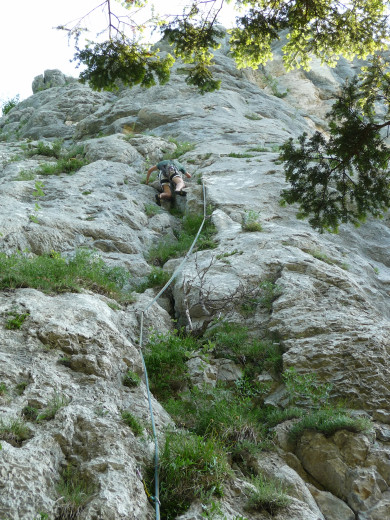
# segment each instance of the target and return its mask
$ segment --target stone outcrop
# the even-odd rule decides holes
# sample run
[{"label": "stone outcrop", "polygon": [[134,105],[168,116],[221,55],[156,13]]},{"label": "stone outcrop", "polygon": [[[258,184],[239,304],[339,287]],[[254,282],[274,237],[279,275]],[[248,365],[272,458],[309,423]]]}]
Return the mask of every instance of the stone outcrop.
[{"label": "stone outcrop", "polygon": [[[160,241],[175,240],[177,219],[163,208],[150,212],[156,190],[144,184],[146,170],[185,141],[195,146],[180,159],[194,176],[188,183],[187,210],[202,211],[202,191],[196,180],[203,179],[217,234],[217,248],[190,257],[173,283],[172,298],[153,305],[145,317],[147,327],[163,332],[173,328],[169,311],[183,325],[188,306],[192,307],[192,322],[199,327],[208,318],[199,302],[197,271],[204,269],[207,289],[214,298],[227,301],[238,287],[249,292],[267,279],[278,286],[277,295],[266,306],[258,305],[245,318],[231,307],[229,321],[245,324],[254,337],[272,333],[281,340],[284,368],[293,367],[300,373],[317,372],[320,381],[333,384],[331,395],[373,420],[374,434],[366,435],[340,431],[330,437],[308,430],[295,447],[286,440],[290,421],[276,428],[277,452],[248,460],[248,467],[279,478],[287,485],[292,504],[274,517],[280,520],[378,520],[390,517],[390,359],[390,220],[387,214],[381,221],[369,220],[358,229],[342,225],[339,235],[318,235],[306,222],[295,219],[295,208],[279,206],[280,191],[286,186],[282,166],[278,162],[278,147],[288,138],[319,128],[326,131],[325,115],[343,79],[352,76],[357,66],[341,60],[333,71],[315,64],[310,72],[285,73],[279,55],[263,71],[238,71],[229,57],[226,41],[216,56],[215,73],[222,82],[221,91],[202,96],[186,84],[178,63],[166,87],[122,89],[115,93],[98,93],[54,70],[34,79],[33,94],[0,119],[0,252],[38,255],[56,251],[69,258],[80,248],[94,249],[109,266],[126,267],[136,285],[152,271],[147,252]],[[95,495],[79,517],[86,520],[153,519],[154,513],[137,470],[154,458],[146,385],[128,389],[121,381],[126,370],[144,373],[138,343],[140,311],[156,296],[152,288],[136,296],[136,302],[118,306],[107,297],[91,292],[50,295],[28,288],[0,291],[0,379],[10,391],[0,397],[0,421],[7,422],[19,417],[27,406],[42,410],[56,398],[63,404],[51,422],[29,422],[27,437],[20,445],[0,438],[0,517],[15,520],[33,520],[43,511],[55,519],[59,505],[56,490],[63,467],[72,462],[95,484]],[[34,170],[54,159],[27,155],[25,146],[62,139],[64,148],[82,144],[89,163],[73,174],[34,176]],[[227,359],[205,360],[200,353],[187,361],[192,385],[233,382],[242,375],[239,367]],[[249,482],[238,471],[221,500],[221,519],[266,519],[269,515],[245,511]],[[276,407],[285,399],[284,389],[265,372],[259,378],[270,386],[267,403]],[[20,331],[5,329],[8,313],[16,309],[29,315]],[[160,436],[173,420],[153,398],[156,426]],[[122,410],[128,410],[141,422],[144,434],[137,438],[121,417]],[[241,224],[248,212],[257,213],[263,231],[245,232]],[[202,502],[194,502],[181,520],[202,519]],[[39,211],[35,210],[37,180],[45,194],[39,197]],[[172,272],[179,260],[170,260],[163,268]]]}]

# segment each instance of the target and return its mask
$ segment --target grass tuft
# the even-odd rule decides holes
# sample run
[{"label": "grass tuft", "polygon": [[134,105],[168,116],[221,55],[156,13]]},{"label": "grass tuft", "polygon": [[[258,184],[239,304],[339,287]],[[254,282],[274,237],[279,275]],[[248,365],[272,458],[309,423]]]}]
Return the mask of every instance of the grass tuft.
[{"label": "grass tuft", "polygon": [[17,418],[6,420],[0,419],[0,439],[3,440],[16,447],[20,447],[23,441],[30,438],[30,433],[28,428],[24,421]]},{"label": "grass tuft", "polygon": [[67,397],[58,394],[54,394],[53,398],[49,401],[46,407],[42,412],[37,415],[36,420],[37,422],[48,421],[54,419],[57,412],[62,408],[68,405],[70,401]]},{"label": "grass tuft", "polygon": [[56,517],[56,520],[76,520],[87,504],[95,492],[96,488],[94,484],[86,477],[81,474],[73,465],[68,464],[62,473],[61,478],[57,486],[57,492],[62,497]]},{"label": "grass tuft", "polygon": [[62,173],[66,173],[71,174],[75,172],[88,163],[88,161],[85,157],[84,151],[84,147],[82,145],[74,148],[60,155],[56,163],[52,163],[42,164],[34,173],[41,175],[58,175]]},{"label": "grass tuft", "polygon": [[141,436],[143,433],[143,428],[141,424],[135,416],[128,411],[125,411],[125,410],[121,412],[121,416],[124,423],[131,428],[135,436]]},{"label": "grass tuft", "polygon": [[57,139],[52,143],[47,143],[40,141],[34,146],[28,143],[26,152],[28,157],[39,155],[50,157],[54,157],[58,159],[61,155],[62,151],[62,140]]},{"label": "grass tuft", "polygon": [[251,482],[255,488],[250,491],[247,507],[249,511],[256,511],[260,512],[265,511],[273,515],[279,510],[287,507],[291,503],[291,499],[287,496],[285,487],[276,479],[272,479],[263,475],[258,475],[253,478]]},{"label": "grass tuft", "polygon": [[369,419],[362,417],[352,417],[347,411],[335,408],[330,407],[313,411],[303,416],[300,421],[292,426],[289,432],[289,437],[292,441],[297,442],[306,430],[311,430],[319,432],[329,436],[340,430],[347,430],[351,432],[357,433],[361,432],[366,433],[372,430],[372,424]]}]

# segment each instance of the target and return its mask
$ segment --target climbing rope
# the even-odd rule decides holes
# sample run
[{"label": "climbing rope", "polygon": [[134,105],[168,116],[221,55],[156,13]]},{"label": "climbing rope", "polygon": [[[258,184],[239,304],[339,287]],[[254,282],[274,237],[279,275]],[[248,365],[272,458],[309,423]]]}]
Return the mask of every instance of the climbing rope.
[{"label": "climbing rope", "polygon": [[154,416],[148,377],[147,370],[142,352],[144,316],[150,308],[166,290],[177,276],[190,256],[202,230],[206,220],[207,215],[206,206],[206,196],[204,184],[202,182],[203,200],[203,219],[198,231],[190,248],[180,264],[174,271],[171,277],[168,281],[155,297],[141,312],[139,346],[143,366],[151,419],[152,430],[155,448],[154,458],[155,480],[155,495],[153,496],[148,492],[144,481],[140,475],[141,480],[144,484],[144,488],[150,502],[154,503],[155,506],[156,520],[160,520],[159,480],[158,468],[159,460],[158,441],[155,426]]}]

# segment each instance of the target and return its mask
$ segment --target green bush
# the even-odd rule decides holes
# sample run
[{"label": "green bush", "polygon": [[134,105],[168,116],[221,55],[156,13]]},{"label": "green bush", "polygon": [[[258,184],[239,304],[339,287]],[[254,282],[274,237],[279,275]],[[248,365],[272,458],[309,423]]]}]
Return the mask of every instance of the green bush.
[{"label": "green bush", "polygon": [[168,334],[155,334],[151,336],[145,350],[144,358],[150,380],[151,390],[157,399],[163,401],[180,392],[188,383],[187,367],[185,363],[187,361],[189,352],[196,350],[198,345],[195,339],[176,330]]},{"label": "green bush", "polygon": [[243,231],[249,232],[253,232],[262,231],[262,227],[259,221],[258,222],[259,216],[260,215],[256,212],[251,210],[247,212],[246,211],[243,218],[242,227]]},{"label": "green bush", "polygon": [[2,396],[8,393],[7,385],[3,382],[1,382],[0,385],[0,396]]},{"label": "green bush", "polygon": [[285,487],[276,479],[272,479],[262,475],[258,475],[253,478],[251,482],[255,487],[255,489],[250,491],[247,506],[248,510],[261,512],[265,511],[273,515],[279,510],[286,507],[291,503],[291,499],[287,496]]},{"label": "green bush", "polygon": [[35,422],[38,416],[39,412],[39,411],[36,407],[27,405],[23,408],[21,413],[25,419],[30,421]]},{"label": "green bush", "polygon": [[258,303],[270,311],[272,308],[272,303],[282,294],[281,287],[272,280],[266,280],[259,283],[259,287],[260,295],[259,293]]},{"label": "green bush", "polygon": [[49,144],[42,141],[40,141],[34,146],[30,144],[27,147],[26,152],[28,156],[40,155],[50,157],[60,158],[62,151],[62,140],[55,140],[54,142]]},{"label": "green bush", "polygon": [[123,385],[130,388],[139,386],[141,381],[140,377],[134,371],[130,370],[128,370],[124,376],[122,380]]},{"label": "green bush", "polygon": [[160,493],[162,520],[172,520],[187,510],[191,503],[196,499],[208,494],[212,494],[219,497],[223,495],[224,482],[231,476],[231,472],[226,455],[217,442],[212,438],[205,440],[199,436],[180,433],[171,433],[166,436],[166,442],[160,458]]},{"label": "green bush", "polygon": [[273,407],[265,407],[258,411],[258,418],[264,426],[267,432],[274,427],[279,424],[290,419],[299,418],[303,416],[306,410],[296,407],[288,407],[284,409],[276,409]]},{"label": "green bush", "polygon": [[20,98],[19,94],[12,98],[6,101],[2,104],[2,115],[4,116],[8,114],[10,110],[16,106],[19,102]]},{"label": "green bush", "polygon": [[161,208],[155,204],[145,204],[144,207],[145,214],[149,217],[152,217],[156,215],[157,214],[161,213]]},{"label": "green bush", "polygon": [[15,388],[17,395],[21,395],[25,392],[24,391],[28,385],[28,382],[26,381],[22,381],[16,385]]},{"label": "green bush", "polygon": [[131,277],[125,269],[117,267],[108,267],[101,258],[91,251],[79,250],[73,258],[65,259],[55,252],[41,256],[29,257],[21,253],[7,255],[0,252],[0,289],[29,287],[37,289],[47,293],[78,292],[83,288],[106,295],[119,301],[128,302],[133,301],[133,296],[125,288]]}]

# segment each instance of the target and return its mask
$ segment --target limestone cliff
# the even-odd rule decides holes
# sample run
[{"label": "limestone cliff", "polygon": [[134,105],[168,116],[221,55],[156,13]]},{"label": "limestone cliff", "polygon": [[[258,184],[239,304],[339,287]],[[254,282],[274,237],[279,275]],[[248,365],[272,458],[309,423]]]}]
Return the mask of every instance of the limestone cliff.
[{"label": "limestone cliff", "polygon": [[[33,94],[0,119],[0,253],[32,256],[56,252],[69,259],[81,248],[97,251],[107,266],[125,268],[138,284],[153,270],[146,256],[153,245],[174,238],[179,220],[165,208],[150,217],[155,189],[142,183],[148,168],[185,141],[194,144],[180,159],[194,176],[188,183],[187,210],[202,208],[202,179],[216,230],[217,247],[190,257],[175,281],[170,302],[163,298],[145,315],[146,327],[165,333],[173,328],[172,316],[183,324],[189,301],[194,325],[201,325],[208,317],[197,303],[196,275],[203,267],[210,293],[221,300],[240,287],[249,292],[267,279],[278,286],[278,296],[265,308],[260,306],[245,317],[233,308],[229,320],[245,324],[253,335],[275,334],[283,350],[283,370],[293,367],[300,373],[316,372],[321,382],[332,383],[332,397],[340,399],[358,415],[372,419],[371,434],[356,434],[342,430],[329,437],[307,430],[294,450],[286,437],[289,422],[276,427],[275,449],[251,460],[252,465],[288,484],[291,503],[274,518],[290,520],[382,520],[390,517],[390,258],[390,219],[370,220],[358,229],[342,225],[339,235],[320,235],[295,217],[295,208],[279,206],[279,194],[285,183],[282,166],[278,162],[278,146],[288,138],[320,128],[326,131],[325,115],[342,81],[353,74],[354,66],[342,60],[333,71],[315,64],[311,72],[285,73],[278,58],[263,71],[236,71],[226,43],[216,55],[215,73],[222,82],[221,91],[202,96],[185,84],[180,63],[176,65],[169,83],[163,87],[122,89],[115,93],[98,93],[56,72],[46,72],[52,81],[36,78]],[[62,402],[52,421],[27,421],[27,434],[19,443],[9,436],[0,437],[0,520],[66,519],[57,490],[63,469],[72,462],[94,483],[94,494],[77,518],[88,520],[151,519],[155,517],[138,472],[152,463],[154,444],[150,434],[150,417],[145,383],[129,388],[122,383],[128,369],[142,377],[143,367],[138,347],[140,311],[155,297],[153,288],[136,294],[135,302],[121,305],[92,287],[80,293],[49,294],[27,287],[0,290],[0,418],[3,425],[20,419],[26,407],[44,410],[55,400]],[[228,520],[269,518],[268,513],[245,511],[246,477],[240,471],[226,487],[219,514],[207,516],[199,500],[180,519],[224,518]],[[65,149],[82,144],[87,163],[72,175],[33,173],[55,159],[26,153],[41,141],[51,143],[60,138]],[[221,362],[213,360],[208,367],[194,360],[192,368],[194,384],[240,377],[236,367],[229,366],[222,377]],[[157,430],[160,436],[173,421],[160,404],[152,400]],[[144,426],[144,436],[136,436],[120,417],[123,410],[129,410]],[[265,401],[271,406],[283,406],[283,385],[277,379]],[[248,233],[241,224],[250,215],[258,217],[263,231]],[[10,317],[26,315],[21,328],[7,328]],[[171,259],[163,268],[171,273],[178,261]]]}]

